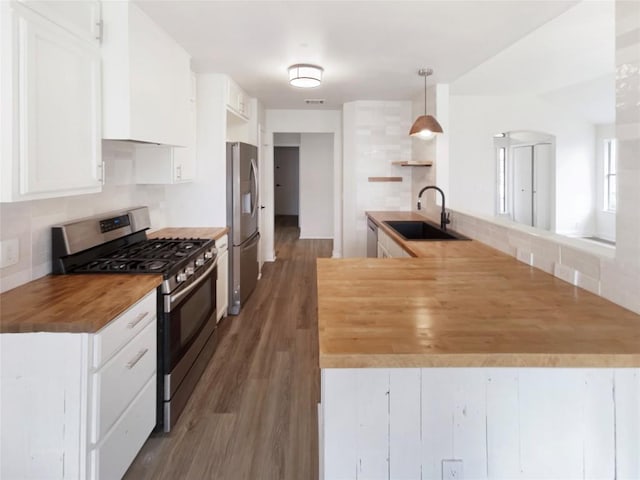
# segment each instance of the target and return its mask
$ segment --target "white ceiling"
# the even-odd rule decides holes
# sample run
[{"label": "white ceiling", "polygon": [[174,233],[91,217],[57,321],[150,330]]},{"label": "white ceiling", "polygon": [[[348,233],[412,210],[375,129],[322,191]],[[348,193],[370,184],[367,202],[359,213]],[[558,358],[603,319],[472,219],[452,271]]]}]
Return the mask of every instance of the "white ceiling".
[{"label": "white ceiling", "polygon": [[487,61],[458,78],[451,86],[451,93],[461,95],[537,94],[548,101],[574,111],[592,123],[613,123],[615,119],[615,6],[612,0],[586,1],[578,4],[516,42]]},{"label": "white ceiling", "polygon": [[[137,0],[137,4],[185,48],[193,57],[193,67],[198,72],[228,73],[251,95],[261,99],[267,108],[309,108],[304,102],[305,98],[326,98],[325,108],[338,108],[347,101],[372,99],[381,100],[407,100],[419,95],[423,87],[423,79],[417,76],[417,70],[424,66],[432,67],[435,72],[429,83],[450,83],[577,3],[573,0],[524,0],[492,1],[479,0],[407,1],[251,1]],[[324,82],[319,88],[303,90],[288,86],[286,68],[293,63],[316,63],[325,68]]]}]

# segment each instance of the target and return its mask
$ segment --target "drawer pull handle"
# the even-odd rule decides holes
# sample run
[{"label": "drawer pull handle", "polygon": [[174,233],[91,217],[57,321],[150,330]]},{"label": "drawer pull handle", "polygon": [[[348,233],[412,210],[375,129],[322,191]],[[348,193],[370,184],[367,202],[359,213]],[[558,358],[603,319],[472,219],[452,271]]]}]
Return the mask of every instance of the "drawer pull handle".
[{"label": "drawer pull handle", "polygon": [[146,348],[140,351],[139,351],[137,355],[131,360],[126,364],[127,369],[132,369],[142,358],[148,351],[150,349]]},{"label": "drawer pull handle", "polygon": [[131,329],[133,328],[145,318],[149,313],[148,311],[140,314],[133,320],[127,324],[127,328]]}]

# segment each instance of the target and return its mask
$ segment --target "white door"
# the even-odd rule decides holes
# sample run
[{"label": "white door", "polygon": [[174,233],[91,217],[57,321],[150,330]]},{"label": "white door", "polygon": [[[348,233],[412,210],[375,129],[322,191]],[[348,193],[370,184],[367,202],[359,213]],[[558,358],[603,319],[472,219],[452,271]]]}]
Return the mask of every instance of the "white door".
[{"label": "white door", "polygon": [[274,180],[275,202],[274,209],[275,215],[299,215],[299,147],[274,147]]},{"label": "white door", "polygon": [[19,155],[20,177],[20,194],[27,196],[34,194],[86,191],[90,189],[99,190],[101,181],[100,76],[100,52],[96,47],[74,36],[62,28],[25,9],[15,10],[17,16],[19,40],[18,48],[19,106],[20,144]]},{"label": "white door", "polygon": [[512,148],[513,160],[513,215],[516,222],[533,226],[533,146],[524,146]]},{"label": "white door", "polygon": [[534,216],[534,226],[544,229],[550,230],[551,226],[551,210],[550,206],[552,195],[551,157],[553,152],[551,144],[538,144],[533,147],[533,188]]}]

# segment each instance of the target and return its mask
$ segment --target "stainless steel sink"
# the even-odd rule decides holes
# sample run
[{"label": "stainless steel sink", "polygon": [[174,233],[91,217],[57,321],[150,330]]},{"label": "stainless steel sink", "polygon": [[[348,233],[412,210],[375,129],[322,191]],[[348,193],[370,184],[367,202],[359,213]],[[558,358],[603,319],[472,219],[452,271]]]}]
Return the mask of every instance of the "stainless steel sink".
[{"label": "stainless steel sink", "polygon": [[436,226],[424,221],[384,221],[384,223],[406,240],[469,240],[469,239],[455,232],[442,230]]}]

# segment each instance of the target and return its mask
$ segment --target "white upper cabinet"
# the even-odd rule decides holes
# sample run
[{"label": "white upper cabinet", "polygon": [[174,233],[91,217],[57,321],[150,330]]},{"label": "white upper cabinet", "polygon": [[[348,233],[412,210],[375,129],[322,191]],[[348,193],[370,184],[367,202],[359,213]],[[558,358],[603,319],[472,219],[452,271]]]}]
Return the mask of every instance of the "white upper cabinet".
[{"label": "white upper cabinet", "polygon": [[176,147],[141,144],[135,150],[135,178],[137,184],[170,184],[191,182],[195,176],[196,154],[196,76],[192,73],[191,80],[191,86],[188,106],[189,110],[189,141],[187,147]]},{"label": "white upper cabinet", "polygon": [[[52,2],[50,10],[56,13],[52,20],[43,15],[45,11],[30,9],[31,3],[0,2],[1,41],[0,54],[0,95],[2,107],[0,115],[1,183],[1,201],[6,202],[99,192],[102,185],[101,134],[101,101],[100,49],[90,34],[79,35],[70,26],[83,15],[72,16],[75,6],[89,16],[96,12],[89,14],[82,2],[68,2],[64,10],[56,10],[55,5],[62,2]],[[38,7],[47,2],[32,2]]]},{"label": "white upper cabinet", "polygon": [[190,57],[174,40],[135,5],[124,1],[109,1],[102,4],[103,24],[103,139],[129,140],[185,147],[189,144],[189,100],[191,76]]},{"label": "white upper cabinet", "polygon": [[236,114],[246,119],[248,119],[250,115],[249,103],[250,99],[248,96],[233,80],[229,79],[228,82],[227,97],[226,101],[228,109],[232,110]]},{"label": "white upper cabinet", "polygon": [[72,33],[88,41],[99,45],[102,32],[101,9],[100,1],[82,0],[83,1],[56,0],[19,0],[20,3],[39,13],[46,18],[68,30]]}]

